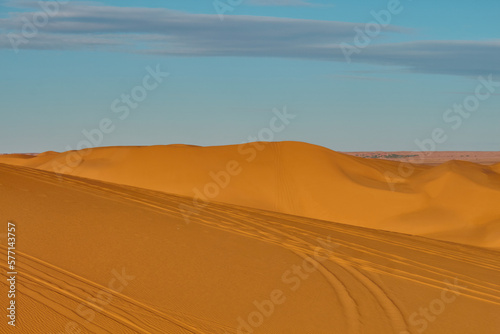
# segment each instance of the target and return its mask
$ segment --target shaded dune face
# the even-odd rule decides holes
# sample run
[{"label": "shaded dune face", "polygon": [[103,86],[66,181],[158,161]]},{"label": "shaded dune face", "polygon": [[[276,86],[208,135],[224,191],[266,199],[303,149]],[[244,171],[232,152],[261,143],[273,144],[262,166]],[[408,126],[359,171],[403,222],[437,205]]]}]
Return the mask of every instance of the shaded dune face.
[{"label": "shaded dune face", "polygon": [[500,163],[496,164],[492,166],[492,171],[493,169],[496,173],[500,173]]},{"label": "shaded dune face", "polygon": [[192,197],[193,210],[209,201],[222,202],[323,220],[418,235],[486,247],[500,248],[500,164],[489,166],[460,161],[450,161],[435,167],[391,161],[368,159],[342,154],[319,146],[296,142],[280,142],[211,147],[202,147],[179,145],[140,147],[109,147],[59,153],[49,152],[31,158],[2,156],[0,162],[28,167]]}]

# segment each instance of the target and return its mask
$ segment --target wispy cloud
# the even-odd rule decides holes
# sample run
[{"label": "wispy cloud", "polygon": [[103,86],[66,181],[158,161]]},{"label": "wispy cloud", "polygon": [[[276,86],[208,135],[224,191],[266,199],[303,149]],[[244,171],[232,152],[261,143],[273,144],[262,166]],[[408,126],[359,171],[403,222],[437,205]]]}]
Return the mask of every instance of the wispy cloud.
[{"label": "wispy cloud", "polygon": [[421,73],[428,73],[471,76],[494,74],[500,74],[500,62],[498,56],[500,49],[500,40],[482,41],[470,41],[441,40],[437,41],[421,41],[376,45],[366,48],[362,53],[358,55],[355,61],[372,64],[383,65],[400,66],[406,71]]},{"label": "wispy cloud", "polygon": [[[222,23],[216,15],[187,13],[165,9],[118,7],[100,5],[93,3],[70,2],[61,7],[57,15],[51,18],[28,43],[20,44],[18,48],[33,49],[81,49],[104,50],[172,56],[194,56],[273,57],[345,62],[345,57],[339,45],[343,42],[352,42],[355,35],[354,28],[363,25],[358,23],[251,16],[228,15]],[[352,56],[352,61],[378,65],[395,66],[401,71],[472,76],[500,73],[500,64],[498,56],[500,52],[500,40],[484,41],[444,41],[420,41],[401,43],[374,44],[363,49],[361,53]],[[23,24],[32,19],[34,12],[11,12],[8,17],[0,18],[0,49],[10,49],[12,34],[20,34]],[[391,33],[406,33],[408,29],[390,25],[382,28],[384,37]],[[23,6],[37,8],[38,2],[22,1]]]},{"label": "wispy cloud", "polygon": [[[217,15],[187,13],[165,9],[119,7],[71,3],[61,7],[57,15],[53,17],[40,29],[36,37],[20,47],[36,49],[41,48],[57,48],[56,41],[61,37],[60,49],[84,47],[90,42],[94,45],[100,38],[105,42],[114,35],[115,41],[112,45],[123,44],[133,52],[133,46],[139,44],[142,51],[147,45],[147,52],[163,54],[211,56],[211,55],[246,56],[282,56],[289,52],[291,56],[297,51],[305,57],[310,50],[324,47],[351,38],[356,23],[250,16],[227,16],[224,22],[220,22]],[[11,13],[9,17],[0,19],[0,28],[7,32],[19,34],[26,21],[32,21],[33,12]],[[5,33],[0,41],[0,47],[9,48],[10,44]],[[402,32],[403,28],[388,26],[383,31],[390,32]],[[27,1],[22,2],[24,6],[31,3]],[[38,4],[34,2],[32,6],[36,8]]]}]

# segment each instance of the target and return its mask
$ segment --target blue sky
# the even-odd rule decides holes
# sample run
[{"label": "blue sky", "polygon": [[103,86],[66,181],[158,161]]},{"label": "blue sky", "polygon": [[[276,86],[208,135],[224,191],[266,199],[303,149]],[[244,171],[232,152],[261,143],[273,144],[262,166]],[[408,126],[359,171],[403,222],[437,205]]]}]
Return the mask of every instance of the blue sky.
[{"label": "blue sky", "polygon": [[[103,118],[114,120],[114,131],[104,135],[100,146],[172,144],[216,145],[241,143],[268,126],[274,109],[285,109],[297,117],[282,131],[275,134],[274,140],[295,140],[309,142],[341,151],[400,150],[420,150],[416,142],[430,138],[434,129],[443,128],[448,140],[435,146],[439,150],[500,150],[500,86],[496,86],[488,95],[460,124],[443,120],[447,110],[473,97],[482,77],[500,82],[499,2],[491,0],[478,4],[468,1],[395,1],[220,0],[227,10],[221,17],[211,1],[116,1],[99,2],[45,1],[45,9],[36,1],[2,1],[0,10],[0,153],[72,150],[85,138],[81,131],[96,129]],[[111,106],[114,101],[141,84],[148,69],[158,67],[169,74],[123,121],[118,119]],[[375,29],[365,45],[346,59],[346,45],[355,46],[357,31],[365,32],[368,27]],[[373,13],[386,13],[392,4],[394,11],[383,25],[375,20]],[[34,22],[38,24],[35,34],[26,27]]]}]

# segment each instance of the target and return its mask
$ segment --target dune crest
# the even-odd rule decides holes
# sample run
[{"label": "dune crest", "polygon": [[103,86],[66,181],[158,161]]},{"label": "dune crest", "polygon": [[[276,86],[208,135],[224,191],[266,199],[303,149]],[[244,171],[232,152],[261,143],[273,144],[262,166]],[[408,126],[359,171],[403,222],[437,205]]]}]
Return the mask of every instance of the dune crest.
[{"label": "dune crest", "polygon": [[58,153],[48,153],[27,159],[18,157],[0,156],[0,162],[165,192],[193,197],[193,210],[207,201],[222,202],[335,222],[417,235],[485,247],[500,248],[500,238],[491,235],[500,236],[500,164],[489,166],[460,161],[450,161],[435,167],[405,164],[400,162],[361,158],[340,153],[318,146],[297,142],[281,142],[209,147],[179,145],[138,147],[108,147]]}]

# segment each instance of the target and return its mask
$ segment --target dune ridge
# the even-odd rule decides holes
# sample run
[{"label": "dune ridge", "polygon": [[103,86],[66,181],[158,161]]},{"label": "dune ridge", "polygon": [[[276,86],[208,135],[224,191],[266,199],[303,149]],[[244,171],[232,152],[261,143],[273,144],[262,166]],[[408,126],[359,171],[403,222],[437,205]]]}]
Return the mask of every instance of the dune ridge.
[{"label": "dune ridge", "polygon": [[208,201],[221,202],[353,225],[424,236],[484,247],[500,248],[500,164],[488,166],[462,161],[450,161],[437,166],[411,165],[393,161],[361,158],[340,153],[318,146],[297,142],[281,142],[209,147],[201,147],[180,145],[137,147],[108,147],[60,153],[51,152],[28,158],[0,156],[0,162],[159,191],[193,197],[192,210]]}]

